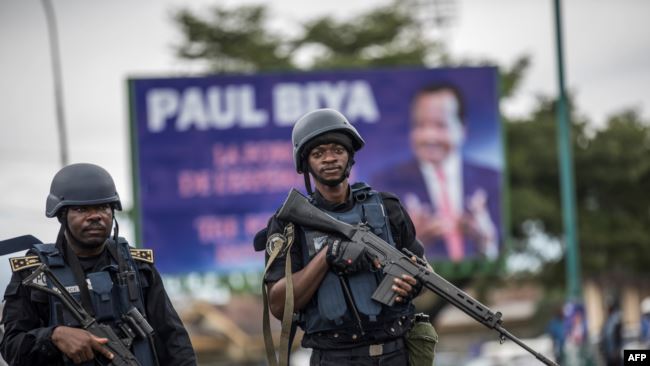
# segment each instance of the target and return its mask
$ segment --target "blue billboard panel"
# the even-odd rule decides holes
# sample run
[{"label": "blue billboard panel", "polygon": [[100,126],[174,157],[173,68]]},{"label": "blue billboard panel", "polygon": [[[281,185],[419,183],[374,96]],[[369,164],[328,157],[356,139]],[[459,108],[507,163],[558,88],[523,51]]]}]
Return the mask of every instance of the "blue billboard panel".
[{"label": "blue billboard panel", "polygon": [[[501,243],[501,176],[503,168],[501,129],[498,118],[497,69],[487,68],[373,70],[252,75],[225,75],[201,77],[130,79],[136,196],[142,231],[142,245],[155,250],[157,266],[163,273],[176,273],[260,269],[263,263],[262,254],[253,252],[252,238],[281,204],[291,187],[304,191],[302,176],[295,173],[290,139],[292,126],[303,113],[319,108],[332,108],[340,111],[352,122],[366,141],[366,146],[356,156],[351,181],[366,181],[376,189],[396,192],[411,215],[429,259],[493,258],[499,251]],[[436,156],[447,158],[437,169]]]}]

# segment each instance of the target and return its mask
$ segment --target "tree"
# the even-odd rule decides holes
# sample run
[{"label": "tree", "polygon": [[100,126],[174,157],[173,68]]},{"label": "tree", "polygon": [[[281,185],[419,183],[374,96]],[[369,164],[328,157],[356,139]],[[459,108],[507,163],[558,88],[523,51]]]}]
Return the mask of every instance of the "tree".
[{"label": "tree", "polygon": [[301,69],[296,56],[302,52],[312,53],[312,61],[306,69],[324,69],[381,66],[410,65],[422,66],[426,57],[434,53],[441,53],[440,45],[424,36],[421,27],[407,7],[396,2],[344,21],[339,21],[327,16],[315,19],[305,24],[301,35],[294,37],[273,32],[266,25],[268,18],[268,9],[262,5],[237,7],[230,9],[220,6],[213,7],[206,18],[186,10],[181,10],[174,16],[174,20],[180,28],[185,40],[175,48],[177,57],[190,60],[201,60],[207,62],[209,72],[245,72]]},{"label": "tree", "polygon": [[174,19],[185,37],[184,43],[176,47],[176,53],[178,57],[190,60],[200,60],[208,63],[208,72],[218,73],[225,72],[246,72],[290,69],[294,68],[289,56],[291,50],[280,35],[275,35],[268,32],[265,27],[267,19],[267,9],[262,5],[255,6],[243,6],[231,10],[216,6],[209,12],[208,16],[204,18],[187,10],[182,10],[175,14]]},{"label": "tree", "polygon": [[[578,235],[584,276],[592,278],[604,278],[614,273],[625,275],[647,274],[650,262],[650,197],[643,192],[650,181],[650,122],[642,120],[635,110],[625,110],[610,117],[602,129],[591,130],[589,121],[574,114],[572,131],[576,189],[576,207],[579,223]],[[516,249],[524,251],[531,249],[526,245],[527,236],[524,229],[527,223],[535,222],[540,225],[545,233],[557,239],[561,238],[562,228],[556,141],[555,136],[555,103],[550,99],[544,97],[529,118],[508,122],[508,166],[510,170],[510,191],[512,214],[512,235],[521,246]],[[550,270],[544,272],[548,284],[562,284],[564,264],[560,262],[548,264]]]},{"label": "tree", "polygon": [[304,30],[304,36],[299,39],[298,43],[302,46],[316,46],[320,51],[310,67],[316,69],[326,69],[404,65],[423,66],[425,58],[428,54],[440,52],[440,45],[425,38],[421,27],[415,20],[410,12],[398,3],[394,3],[371,11],[348,20],[338,21],[330,17],[322,17],[307,23]]},{"label": "tree", "polygon": [[650,274],[650,196],[646,193],[650,183],[650,122],[642,120],[635,110],[625,110],[610,117],[604,129],[596,131],[593,137],[578,136],[576,149],[577,201],[580,223],[580,239],[584,269],[589,276],[604,272],[626,272],[632,274]]},{"label": "tree", "polygon": [[[336,20],[329,16],[319,17],[304,24],[300,35],[293,37],[271,31],[268,27],[268,9],[261,5],[236,7],[231,9],[216,5],[203,17],[186,9],[178,11],[173,18],[179,27],[184,38],[183,42],[175,47],[178,58],[206,62],[206,72],[218,73],[227,72],[252,72],[302,69],[306,70],[371,67],[410,66],[495,65],[491,60],[454,60],[448,55],[442,42],[432,40],[424,34],[424,25],[417,20],[417,8],[409,1],[396,1],[346,20]],[[504,99],[513,95],[530,63],[528,56],[521,56],[512,65],[501,69],[501,94]],[[298,64],[297,55],[310,52],[311,60],[305,67]],[[426,60],[437,60],[432,63]]]}]

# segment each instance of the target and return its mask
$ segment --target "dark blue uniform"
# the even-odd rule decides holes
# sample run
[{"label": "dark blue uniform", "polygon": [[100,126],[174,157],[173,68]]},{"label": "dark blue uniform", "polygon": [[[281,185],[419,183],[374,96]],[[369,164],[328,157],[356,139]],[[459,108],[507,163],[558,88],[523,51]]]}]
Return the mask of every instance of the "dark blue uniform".
[{"label": "dark blue uniform", "polygon": [[[63,355],[51,341],[51,335],[57,324],[74,325],[64,309],[59,310],[50,303],[50,296],[43,292],[23,286],[22,281],[33,271],[28,268],[14,272],[4,296],[5,303],[2,321],[6,330],[0,348],[5,360],[11,365],[66,365]],[[137,267],[139,290],[137,302],[154,331],[155,348],[161,365],[196,365],[195,355],[188,335],[170,301],[164,289],[160,275],[152,264],[146,261],[129,259],[130,265]],[[119,320],[119,315],[110,314],[120,307],[119,290],[111,287],[113,282],[117,287],[115,276],[116,260],[111,252],[107,248],[98,256],[78,259],[82,270],[93,286],[91,293],[93,314],[98,321],[111,324]],[[135,342],[132,350],[142,365],[152,364],[152,359],[148,356],[149,346],[140,340]],[[67,274],[66,262],[59,266],[55,263],[61,258],[54,255],[48,264],[58,278],[67,286],[71,280]],[[29,255],[41,255],[41,261],[47,260],[42,250],[30,250]],[[43,245],[46,252],[54,245]]]},{"label": "dark blue uniform", "polygon": [[[390,308],[369,299],[381,277],[380,272],[369,272],[350,275],[343,279],[351,291],[353,299],[345,299],[338,276],[331,271],[325,277],[318,290],[300,314],[299,324],[305,332],[302,343],[303,347],[313,348],[312,363],[318,365],[335,364],[375,365],[382,364],[405,365],[409,362],[402,338],[410,328],[414,309],[411,303],[397,304]],[[376,234],[400,250],[406,248],[419,256],[423,255],[423,248],[416,239],[413,224],[396,196],[389,193],[372,191],[366,184],[352,185],[348,199],[345,203],[334,205],[328,202],[317,192],[312,196],[312,204],[340,220],[353,224],[365,221]],[[295,242],[291,249],[292,267],[293,273],[303,269],[322,247],[323,233],[296,226]],[[271,265],[264,282],[273,283],[284,277],[285,257],[280,257]],[[268,225],[268,236],[283,232],[285,225],[273,216]],[[361,318],[363,334],[349,306],[350,300],[354,302]]]}]

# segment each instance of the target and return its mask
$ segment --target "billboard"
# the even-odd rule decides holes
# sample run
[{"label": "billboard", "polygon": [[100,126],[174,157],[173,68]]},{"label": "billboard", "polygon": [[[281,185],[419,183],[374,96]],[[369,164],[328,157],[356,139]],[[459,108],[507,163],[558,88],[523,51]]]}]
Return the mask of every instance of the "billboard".
[{"label": "billboard", "polygon": [[[493,258],[501,248],[501,179],[503,168],[502,141],[498,113],[497,69],[490,67],[435,69],[396,69],[166,78],[129,79],[136,210],[141,224],[141,245],[155,250],[157,268],[168,274],[259,269],[263,264],[262,254],[253,252],[252,238],[266,223],[293,186],[304,192],[303,178],[295,172],[290,139],[292,126],[303,113],[319,108],[332,108],[340,111],[352,122],[366,141],[366,145],[356,156],[350,182],[365,181],[377,189],[396,192],[411,215],[429,260],[444,259]],[[450,158],[442,169],[429,169],[419,159],[446,153]],[[441,199],[441,192],[450,194],[451,199]],[[449,230],[451,218],[458,220]],[[489,235],[491,242],[481,241]],[[454,98],[448,98],[453,88]]]}]

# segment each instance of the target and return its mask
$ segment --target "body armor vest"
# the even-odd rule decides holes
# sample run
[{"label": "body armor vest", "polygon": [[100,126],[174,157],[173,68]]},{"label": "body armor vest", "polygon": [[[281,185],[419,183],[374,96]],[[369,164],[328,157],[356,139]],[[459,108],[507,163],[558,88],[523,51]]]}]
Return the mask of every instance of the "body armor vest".
[{"label": "body armor vest", "polygon": [[[118,244],[109,239],[107,245],[115,245],[117,255],[124,259],[130,271],[136,272],[134,280],[138,295],[135,300],[131,300],[132,296],[129,296],[128,286],[120,284],[116,280],[116,275],[119,271],[115,258],[111,258],[111,264],[96,272],[86,273],[86,279],[94,313],[94,318],[100,323],[109,324],[118,336],[123,336],[119,326],[122,322],[122,315],[126,314],[132,307],[136,307],[146,318],[143,297],[142,288],[148,286],[145,277],[140,275],[137,265],[129,253],[129,244],[120,237]],[[34,244],[33,247],[42,262],[48,265],[54,274],[77,301],[81,304],[81,295],[72,270],[65,262],[57,247],[53,244]],[[50,295],[49,299],[50,309],[50,326],[59,325],[74,327],[80,327],[79,323],[65,308],[59,299]],[[141,366],[155,366],[152,350],[147,339],[141,337],[133,339],[131,350]],[[71,361],[66,358],[66,365],[72,365]],[[83,365],[95,365],[94,361]],[[47,286],[52,288],[51,283]]]},{"label": "body armor vest", "polygon": [[[370,299],[383,277],[382,271],[372,272],[368,271],[344,276],[340,276],[330,270],[321,283],[317,293],[303,311],[301,315],[302,328],[307,334],[349,327],[354,321],[352,311],[347,304],[344,286],[348,287],[355,306],[358,311],[364,318],[364,323],[371,324],[405,315],[410,311],[408,306],[397,304],[390,308]],[[380,195],[364,183],[357,183],[350,188],[354,205],[350,210],[343,212],[333,212],[322,210],[331,216],[341,221],[354,225],[361,223],[367,224],[374,234],[395,246],[390,228],[390,224]],[[322,248],[325,244],[329,234],[303,227],[305,237],[302,241],[303,263],[308,263]]]}]

